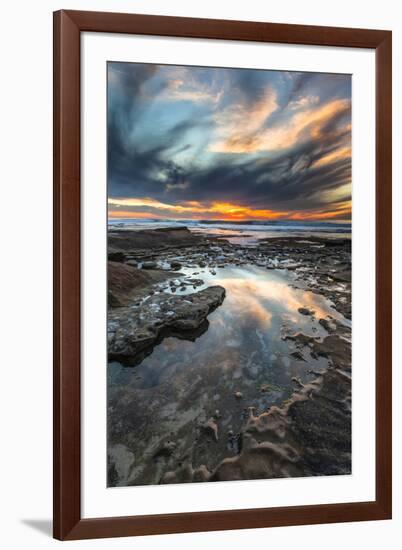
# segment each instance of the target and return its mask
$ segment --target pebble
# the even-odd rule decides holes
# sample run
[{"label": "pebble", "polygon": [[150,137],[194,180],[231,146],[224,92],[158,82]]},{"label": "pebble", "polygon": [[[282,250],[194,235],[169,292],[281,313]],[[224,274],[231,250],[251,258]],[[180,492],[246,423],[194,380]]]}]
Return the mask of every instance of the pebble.
[{"label": "pebble", "polygon": [[155,269],[157,266],[156,262],[151,261],[147,261],[142,263],[142,269]]},{"label": "pebble", "polygon": [[303,315],[313,315],[315,312],[304,307],[300,307],[299,309],[298,307],[298,312]]}]

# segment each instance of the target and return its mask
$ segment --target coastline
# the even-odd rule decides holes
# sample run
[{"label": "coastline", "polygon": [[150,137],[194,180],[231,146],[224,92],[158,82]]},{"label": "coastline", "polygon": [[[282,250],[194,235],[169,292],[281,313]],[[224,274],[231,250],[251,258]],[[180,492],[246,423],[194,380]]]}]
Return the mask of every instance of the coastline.
[{"label": "coastline", "polygon": [[[111,381],[115,370],[125,382],[110,383],[108,422],[109,444],[109,486],[168,483],[315,475],[332,475],[350,473],[351,465],[350,447],[351,301],[351,239],[334,236],[296,236],[282,235],[261,239],[251,245],[236,243],[237,233],[225,237],[191,231],[186,228],[126,229],[109,227],[109,324],[108,329]],[[212,394],[203,402],[188,404],[178,389],[159,391],[158,384],[153,387],[156,416],[162,402],[167,410],[174,409],[173,400],[183,404],[184,417],[173,421],[160,414],[150,429],[149,444],[138,447],[135,436],[147,437],[146,415],[132,409],[132,398],[141,399],[149,390],[133,380],[134,373],[165,339],[194,342],[216,327],[209,327],[209,320],[231,305],[231,287],[226,288],[223,272],[237,277],[249,275],[258,279],[259,289],[264,288],[264,277],[292,293],[292,301],[301,294],[306,302],[295,308],[294,315],[298,323],[305,323],[308,330],[295,332],[293,323],[281,326],[280,346],[289,348],[287,370],[301,369],[302,377],[289,377],[285,389],[278,390],[273,383],[252,391],[235,392],[215,401]],[[238,416],[233,429],[226,429],[225,418],[228,409],[232,418]],[[173,372],[172,381],[184,382],[191,389],[185,374]],[[329,309],[315,311],[305,299],[313,295],[312,301]],[[158,422],[174,428],[166,434],[158,428]],[[272,404],[264,408],[259,395]],[[319,371],[305,365],[320,365]],[[216,277],[222,284],[210,284]],[[225,386],[233,388],[230,379]]]}]

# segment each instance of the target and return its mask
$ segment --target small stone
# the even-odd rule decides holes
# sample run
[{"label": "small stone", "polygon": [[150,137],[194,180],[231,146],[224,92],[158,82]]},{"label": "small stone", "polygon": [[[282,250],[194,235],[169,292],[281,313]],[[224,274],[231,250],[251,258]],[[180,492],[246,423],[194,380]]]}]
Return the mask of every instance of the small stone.
[{"label": "small stone", "polygon": [[244,396],[243,395],[240,391],[236,391],[234,394],[234,396],[236,399],[240,399]]},{"label": "small stone", "polygon": [[177,270],[181,268],[182,266],[183,265],[179,262],[180,261],[174,260],[170,262],[170,265],[172,269]]},{"label": "small stone", "polygon": [[156,262],[152,261],[147,261],[142,263],[142,268],[145,269],[155,269],[157,266]]},{"label": "small stone", "polygon": [[300,307],[302,308],[298,308],[298,312],[303,315],[313,315],[315,312],[304,307]]},{"label": "small stone", "polygon": [[108,256],[109,261],[120,262],[124,262],[125,258],[125,254],[122,252],[110,252],[109,251]]}]

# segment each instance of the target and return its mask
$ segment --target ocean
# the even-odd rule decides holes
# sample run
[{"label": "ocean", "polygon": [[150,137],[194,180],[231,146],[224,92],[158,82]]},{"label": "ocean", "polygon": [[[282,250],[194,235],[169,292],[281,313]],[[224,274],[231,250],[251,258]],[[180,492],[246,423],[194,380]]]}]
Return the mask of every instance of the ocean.
[{"label": "ocean", "polygon": [[134,230],[147,229],[185,227],[196,233],[201,233],[213,236],[220,236],[227,239],[234,244],[255,244],[260,239],[282,236],[290,236],[307,237],[311,236],[331,238],[351,238],[351,222],[309,221],[295,221],[291,220],[271,221],[246,221],[236,222],[230,221],[184,220],[130,219],[108,219],[108,225],[115,230],[122,229],[129,229]]}]

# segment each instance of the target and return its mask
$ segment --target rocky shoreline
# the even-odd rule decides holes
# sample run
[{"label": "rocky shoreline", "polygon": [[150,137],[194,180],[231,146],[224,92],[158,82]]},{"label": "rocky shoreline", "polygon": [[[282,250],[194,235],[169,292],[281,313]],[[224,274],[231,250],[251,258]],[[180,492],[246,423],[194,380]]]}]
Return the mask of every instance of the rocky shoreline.
[{"label": "rocky shoreline", "polygon": [[[130,371],[130,367],[138,368],[163,340],[171,338],[194,341],[208,330],[208,317],[225,303],[227,293],[224,284],[206,284],[227,269],[257,269],[261,272],[286,273],[291,288],[313,294],[330,302],[337,317],[316,312],[307,301],[296,308],[295,315],[311,324],[313,333],[293,332],[285,323],[281,330],[282,345],[289,347],[289,357],[298,365],[323,365],[318,371],[307,370],[303,380],[295,376],[288,391],[280,391],[271,384],[261,384],[257,393],[272,396],[267,402],[273,404],[262,409],[257,394],[255,398],[236,390],[235,381],[229,379],[228,386],[233,388],[232,396],[217,400],[218,410],[208,397],[195,404],[187,402],[191,393],[191,380],[186,380],[187,390],[176,387],[155,388],[154,402],[149,404],[161,418],[150,429],[150,442],[138,444],[138,438],[146,439],[147,416],[135,407],[129,396],[142,396],[131,374],[130,384],[120,384],[109,388],[108,435],[108,486],[183,482],[347,474],[351,471],[351,245],[348,239],[312,237],[282,237],[260,240],[256,246],[233,244],[227,239],[194,233],[185,228],[135,231],[115,230],[109,231],[108,307],[108,349],[112,372],[116,361]],[[170,411],[178,407],[186,411],[182,418],[171,421]],[[166,421],[169,431],[164,437],[161,424]],[[230,408],[231,423],[224,417]]]},{"label": "rocky shoreline", "polygon": [[151,295],[149,299],[130,307],[116,308],[109,313],[108,328],[108,341],[109,359],[128,363],[132,365],[138,362],[138,356],[149,350],[149,351],[167,335],[181,338],[192,339],[200,333],[200,329],[205,325],[208,315],[223,302],[225,295],[225,289],[220,286],[213,286],[189,295],[184,298],[178,296],[166,294]]},{"label": "rocky shoreline", "polygon": [[351,239],[312,237],[279,237],[262,240],[254,247],[233,245],[224,238],[214,237],[207,238],[193,233],[186,228],[160,229],[142,231],[111,231],[109,235],[108,256],[110,261],[117,261],[131,267],[168,273],[179,271],[182,267],[208,269],[213,275],[215,269],[231,265],[237,266],[254,265],[268,269],[284,269],[295,273],[295,283],[304,283],[313,292],[319,293],[329,298],[347,319],[351,319]]},{"label": "rocky shoreline", "polygon": [[[214,470],[210,471],[203,465],[195,469],[189,460],[175,470],[166,472],[160,483],[173,483],[207,481],[225,481],[251,479],[329,475],[343,475],[351,473],[351,379],[350,372],[345,371],[340,361],[334,361],[333,365],[321,373],[313,373],[317,377],[305,385],[296,379],[297,389],[287,401],[280,406],[273,406],[261,414],[256,416],[254,407],[249,407],[247,419],[241,431],[236,435],[230,434],[236,441],[238,451],[236,456],[223,459]],[[217,440],[218,431],[218,418],[214,417],[199,428]],[[321,345],[311,339],[312,351],[329,355],[333,346],[326,337]],[[340,350],[347,354],[347,343],[335,336]]]}]

